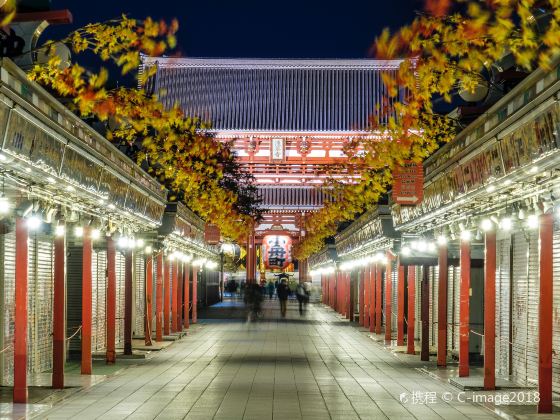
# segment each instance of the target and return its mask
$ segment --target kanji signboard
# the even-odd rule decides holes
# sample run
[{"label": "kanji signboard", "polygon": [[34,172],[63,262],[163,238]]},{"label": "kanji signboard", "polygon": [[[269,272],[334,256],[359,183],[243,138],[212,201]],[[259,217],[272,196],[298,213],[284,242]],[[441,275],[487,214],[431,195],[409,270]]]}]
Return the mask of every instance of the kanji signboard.
[{"label": "kanji signboard", "polygon": [[215,245],[219,243],[220,241],[220,232],[219,228],[215,225],[207,223],[205,226],[205,242],[211,245]]},{"label": "kanji signboard", "polygon": [[394,180],[393,187],[393,201],[398,204],[405,205],[415,205],[421,203],[423,196],[423,185],[424,181],[423,172],[423,167],[421,163],[420,164],[409,162],[396,169],[393,175]]}]

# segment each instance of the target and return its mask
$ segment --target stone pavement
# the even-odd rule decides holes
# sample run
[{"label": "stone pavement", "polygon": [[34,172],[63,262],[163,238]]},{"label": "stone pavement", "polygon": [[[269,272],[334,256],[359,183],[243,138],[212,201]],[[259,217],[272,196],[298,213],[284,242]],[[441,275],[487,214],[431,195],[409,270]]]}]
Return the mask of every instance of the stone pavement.
[{"label": "stone pavement", "polygon": [[[144,363],[124,370],[103,382],[78,392],[38,417],[52,419],[75,418],[83,419],[183,419],[368,419],[472,419],[493,418],[493,412],[476,404],[456,401],[457,389],[425,373],[425,365],[416,357],[396,355],[374,340],[364,330],[356,328],[322,305],[310,305],[306,314],[300,318],[295,302],[290,302],[288,319],[280,320],[276,302],[269,302],[265,307],[263,320],[250,323],[239,320],[204,320],[192,326],[188,336],[176,342]],[[449,395],[449,402],[442,401],[443,394]]]}]

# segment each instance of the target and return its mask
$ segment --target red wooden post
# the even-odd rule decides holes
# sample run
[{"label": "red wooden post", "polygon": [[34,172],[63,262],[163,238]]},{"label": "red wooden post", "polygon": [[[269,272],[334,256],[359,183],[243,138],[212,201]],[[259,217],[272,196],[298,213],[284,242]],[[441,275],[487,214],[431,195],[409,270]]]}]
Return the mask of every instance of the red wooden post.
[{"label": "red wooden post", "polygon": [[470,319],[469,315],[470,307],[470,279],[471,275],[470,245],[470,240],[461,240],[460,249],[460,266],[461,272],[460,287],[459,328],[459,376],[464,377],[469,376],[469,349]]},{"label": "red wooden post", "polygon": [[181,332],[183,328],[182,325],[183,301],[183,289],[184,263],[182,262],[178,262],[177,273],[177,317],[176,315],[177,323],[177,332]]},{"label": "red wooden post", "polygon": [[369,269],[367,265],[364,268],[362,275],[363,275],[364,291],[364,322],[363,327],[369,329],[370,322],[369,319],[370,318],[369,314],[370,310],[369,305],[370,307],[370,284],[368,275]]},{"label": "red wooden post", "polygon": [[375,330],[375,320],[376,298],[376,266],[374,265],[370,265],[369,268],[370,297],[369,302],[369,317],[370,319],[369,330],[372,334]]},{"label": "red wooden post", "polygon": [[184,288],[184,325],[185,329],[188,329],[190,325],[190,267],[185,265]]},{"label": "red wooden post", "polygon": [[116,351],[115,347],[116,333],[116,254],[115,241],[110,236],[107,240],[107,293],[106,326],[107,330],[106,341],[106,364],[112,364],[116,362]]},{"label": "red wooden post", "polygon": [[408,286],[408,308],[407,331],[407,354],[415,354],[415,311],[415,284],[416,280],[415,276],[416,272],[416,266],[408,266],[408,276],[407,280]]},{"label": "red wooden post", "polygon": [[495,390],[495,322],[496,300],[496,286],[495,282],[496,270],[496,232],[492,230],[485,233],[485,271],[484,302],[484,390]]},{"label": "red wooden post", "polygon": [[82,271],[82,329],[81,333],[82,337],[81,344],[81,373],[90,375],[92,372],[92,352],[91,348],[92,334],[92,249],[91,228],[85,226],[83,236],[83,248]]},{"label": "red wooden post", "polygon": [[194,267],[193,272],[193,279],[192,300],[192,323],[195,324],[197,323],[197,293],[198,271],[198,267]]},{"label": "red wooden post", "polygon": [[27,300],[28,280],[28,228],[26,219],[17,216],[16,221],[16,227],[15,274],[15,283],[14,336],[14,376],[13,403],[27,403],[28,398],[27,375],[27,308],[28,304]]},{"label": "red wooden post", "polygon": [[553,326],[553,235],[554,218],[552,213],[540,215],[540,227],[539,231],[540,241],[539,247],[540,257],[539,302],[539,333],[538,346],[539,356],[538,379],[538,388],[540,399],[538,403],[538,413],[552,413],[552,364],[553,350],[552,346]]},{"label": "red wooden post", "polygon": [[376,299],[375,334],[381,334],[382,324],[382,283],[383,269],[382,264],[378,263],[376,266]]},{"label": "red wooden post", "polygon": [[173,261],[171,269],[172,282],[171,299],[171,306],[172,310],[171,321],[171,332],[177,332],[178,328],[178,323],[177,319],[178,313],[178,269],[178,261],[176,257]]},{"label": "red wooden post", "polygon": [[170,335],[170,325],[171,299],[170,295],[171,277],[171,263],[169,259],[170,258],[166,258],[164,263],[163,294],[163,306],[164,314],[163,318],[164,322],[163,327],[163,335]]},{"label": "red wooden post", "polygon": [[145,288],[146,292],[145,303],[145,318],[144,322],[145,330],[145,346],[152,346],[152,314],[153,310],[152,306],[153,290],[153,255],[151,254],[146,257],[146,271],[145,282],[146,280]]},{"label": "red wooden post", "polygon": [[390,344],[392,337],[392,263],[393,257],[388,251],[386,255],[387,260],[385,273],[386,273],[385,282],[386,280],[385,303],[385,341]]},{"label": "red wooden post", "polygon": [[448,251],[447,244],[443,244],[439,246],[439,254],[438,263],[439,267],[438,272],[439,279],[438,290],[438,337],[437,360],[437,365],[444,367],[446,366],[447,358],[447,298],[448,276]]},{"label": "red wooden post", "polygon": [[160,251],[157,256],[156,279],[156,341],[163,341],[162,321],[163,313],[163,284],[164,260],[163,251]]},{"label": "red wooden post", "polygon": [[65,234],[57,235],[54,241],[54,280],[53,313],[53,361],[52,388],[57,389],[64,389],[64,376],[66,332],[65,314],[66,302],[65,304],[66,288],[66,245]]},{"label": "red wooden post", "polygon": [[430,327],[429,310],[429,266],[425,265],[422,268],[421,297],[421,327],[422,325],[421,334],[421,361],[429,361],[429,331]]},{"label": "red wooden post", "polygon": [[364,310],[365,306],[364,301],[364,279],[361,270],[358,270],[358,274],[357,272],[358,277],[359,287],[358,286],[359,294],[359,325],[363,326],[365,321]]},{"label": "red wooden post", "polygon": [[132,315],[133,307],[132,309],[133,299],[133,265],[134,255],[132,250],[126,250],[125,255],[125,297],[124,330],[124,355],[132,355]]},{"label": "red wooden post", "polygon": [[397,346],[404,346],[404,332],[405,324],[404,320],[405,306],[405,267],[401,263],[399,257],[397,264],[398,275],[397,286]]},{"label": "red wooden post", "polygon": [[345,287],[345,317],[350,320],[352,319],[351,314],[351,310],[354,308],[351,308],[351,298],[350,294],[351,290],[350,291],[351,283],[350,285],[351,279],[351,273],[347,272],[344,279]]}]

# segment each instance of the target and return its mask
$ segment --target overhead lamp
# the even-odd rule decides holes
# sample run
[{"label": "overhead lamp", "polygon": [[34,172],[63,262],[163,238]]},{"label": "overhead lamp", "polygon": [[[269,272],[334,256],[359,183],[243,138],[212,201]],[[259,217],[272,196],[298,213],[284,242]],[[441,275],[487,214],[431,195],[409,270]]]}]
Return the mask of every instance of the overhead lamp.
[{"label": "overhead lamp", "polygon": [[120,248],[124,248],[127,247],[128,242],[128,238],[124,237],[126,236],[123,236],[119,237],[117,244]]},{"label": "overhead lamp", "polygon": [[217,268],[218,264],[214,261],[209,261],[205,263],[206,268],[207,268],[212,270],[216,268]]},{"label": "overhead lamp", "polygon": [[152,246],[149,245],[145,247],[144,252],[144,253],[150,255],[148,254],[152,254],[153,250]]},{"label": "overhead lamp", "polygon": [[84,228],[81,226],[76,226],[74,229],[74,235],[77,237],[82,237],[84,233]]},{"label": "overhead lamp", "polygon": [[529,170],[529,173],[534,174],[535,174],[539,171],[539,167],[535,165],[536,166],[532,166]]},{"label": "overhead lamp", "polygon": [[428,251],[433,253],[434,252],[436,251],[436,246],[433,242],[429,242],[428,245]]},{"label": "overhead lamp", "polygon": [[69,185],[66,187],[66,191],[70,192],[74,192],[75,190],[75,188],[73,186]]},{"label": "overhead lamp", "polygon": [[3,196],[1,197],[0,198],[0,214],[4,214],[8,213],[11,209],[11,204],[8,198],[4,196]]},{"label": "overhead lamp", "polygon": [[42,224],[41,216],[40,218],[37,214],[32,214],[27,220],[27,227],[31,230],[37,230]]},{"label": "overhead lamp", "polygon": [[116,208],[114,204],[111,203],[107,205],[108,208],[112,210],[114,210]]},{"label": "overhead lamp", "polygon": [[91,232],[91,237],[93,240],[97,240],[101,237],[101,233],[99,229],[93,229]]},{"label": "overhead lamp", "polygon": [[467,230],[462,230],[460,234],[461,240],[466,241],[470,241],[472,236],[471,232]]},{"label": "overhead lamp", "polygon": [[442,246],[446,245],[448,241],[446,236],[444,235],[440,235],[439,237],[438,235],[437,241],[438,245]]},{"label": "overhead lamp", "polygon": [[411,253],[411,251],[409,247],[406,246],[401,249],[401,254],[405,256],[409,256]]},{"label": "overhead lamp", "polygon": [[141,238],[140,238],[136,240],[135,244],[137,248],[141,248],[144,247],[145,243],[145,241]]},{"label": "overhead lamp", "polygon": [[486,218],[482,220],[480,224],[481,229],[486,232],[491,230],[493,227],[493,221],[488,218]]},{"label": "overhead lamp", "polygon": [[55,235],[58,237],[64,236],[65,232],[65,226],[62,224],[58,224],[55,229]]},{"label": "overhead lamp", "polygon": [[491,193],[495,192],[496,188],[494,185],[488,185],[486,188],[486,192]]},{"label": "overhead lamp", "polygon": [[503,230],[508,231],[512,229],[513,223],[511,218],[509,217],[505,217],[501,219],[500,224],[500,228]]},{"label": "overhead lamp", "polygon": [[522,208],[520,208],[518,212],[518,218],[521,220],[525,219],[526,215],[526,213],[524,209]]},{"label": "overhead lamp", "polygon": [[175,251],[172,251],[170,254],[169,252],[168,259],[172,261],[176,258],[177,255]]},{"label": "overhead lamp", "polygon": [[425,252],[427,249],[427,243],[424,239],[417,241],[417,249],[422,252]]},{"label": "overhead lamp", "polygon": [[0,161],[4,162],[7,161],[7,157],[4,154],[0,153]]},{"label": "overhead lamp", "polygon": [[510,179],[506,179],[504,182],[504,186],[509,186],[514,182]]},{"label": "overhead lamp", "polygon": [[526,223],[528,228],[530,229],[534,229],[538,228],[539,224],[539,220],[538,215],[534,214],[527,216],[527,220]]}]

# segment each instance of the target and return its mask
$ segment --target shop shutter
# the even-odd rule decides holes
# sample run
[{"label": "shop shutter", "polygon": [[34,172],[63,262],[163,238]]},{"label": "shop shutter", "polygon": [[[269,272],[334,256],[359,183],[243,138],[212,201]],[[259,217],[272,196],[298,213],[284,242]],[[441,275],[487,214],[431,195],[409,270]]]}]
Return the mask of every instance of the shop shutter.
[{"label": "shop shutter", "polygon": [[510,252],[511,238],[497,240],[496,292],[496,366],[496,370],[499,375],[509,375],[510,355],[510,313],[510,286],[511,282],[510,275]]},{"label": "shop shutter", "polygon": [[[0,271],[0,291],[1,295],[0,303],[2,310],[2,330],[0,335],[1,341],[1,350],[13,344],[14,332],[14,311],[15,289],[15,231],[6,234],[0,235],[0,265],[2,268]],[[1,381],[2,386],[13,385],[13,349],[11,347],[0,355],[0,361],[2,365],[1,372],[2,376]]]},{"label": "shop shutter", "polygon": [[439,266],[434,266],[430,268],[431,275],[430,276],[430,303],[431,307],[430,314],[430,330],[431,338],[430,342],[432,346],[437,346],[438,334],[438,304],[439,282]]},{"label": "shop shutter", "polygon": [[123,254],[117,251],[115,261],[116,259],[116,346],[119,347],[119,345],[124,346],[124,318],[125,310],[124,312],[125,300],[125,259]]},{"label": "shop shutter", "polygon": [[92,311],[92,352],[103,352],[106,347],[106,332],[107,278],[106,274],[107,266],[107,252],[104,250],[94,250],[92,257],[92,302],[93,306]]},{"label": "shop shutter", "polygon": [[452,320],[450,323],[450,334],[452,338],[452,347],[450,347],[454,353],[458,354],[459,346],[459,326],[460,304],[460,279],[461,273],[460,266],[455,267],[451,267],[450,274],[451,280],[452,300]]},{"label": "shop shutter", "polygon": [[398,274],[396,260],[392,266],[392,315],[391,313],[392,318],[392,322],[391,324],[392,328],[392,332],[396,333],[397,329],[398,297]]},{"label": "shop shutter", "polygon": [[146,277],[145,268],[145,263],[144,254],[138,253],[135,257],[135,270],[134,274],[135,278],[135,318],[134,335],[143,336],[144,334],[144,325],[145,303],[145,281]]},{"label": "shop shutter", "polygon": [[27,347],[28,353],[27,371],[31,374],[44,372],[52,368],[52,330],[54,266],[53,243],[49,236],[42,234],[31,234],[28,243],[28,256],[29,260],[28,269],[28,339]]},{"label": "shop shutter", "polygon": [[513,333],[512,372],[514,379],[522,384],[534,384],[537,380],[538,307],[538,236],[536,232],[521,232],[514,235],[513,256],[513,311],[512,315],[513,323]]},{"label": "shop shutter", "polygon": [[[75,333],[82,323],[81,311],[82,297],[82,266],[83,250],[81,244],[77,245],[72,243],[68,243],[67,248],[67,290],[66,295],[67,321],[66,323],[67,337],[71,337]],[[81,334],[77,334],[73,338],[69,340],[69,344],[67,348],[69,353],[69,357],[74,358],[78,357],[81,352]]]},{"label": "shop shutter", "polygon": [[423,270],[422,266],[416,266],[415,275],[416,273],[415,280],[415,327],[415,331],[414,337],[415,335],[415,340],[420,340],[421,336],[421,288],[422,274]]},{"label": "shop shutter", "polygon": [[[554,264],[553,271],[554,275],[553,280],[553,347],[557,352],[560,347],[560,226],[556,225],[553,240],[553,258]],[[560,393],[560,358],[556,355],[552,358],[553,372],[553,391],[556,393]]]}]

